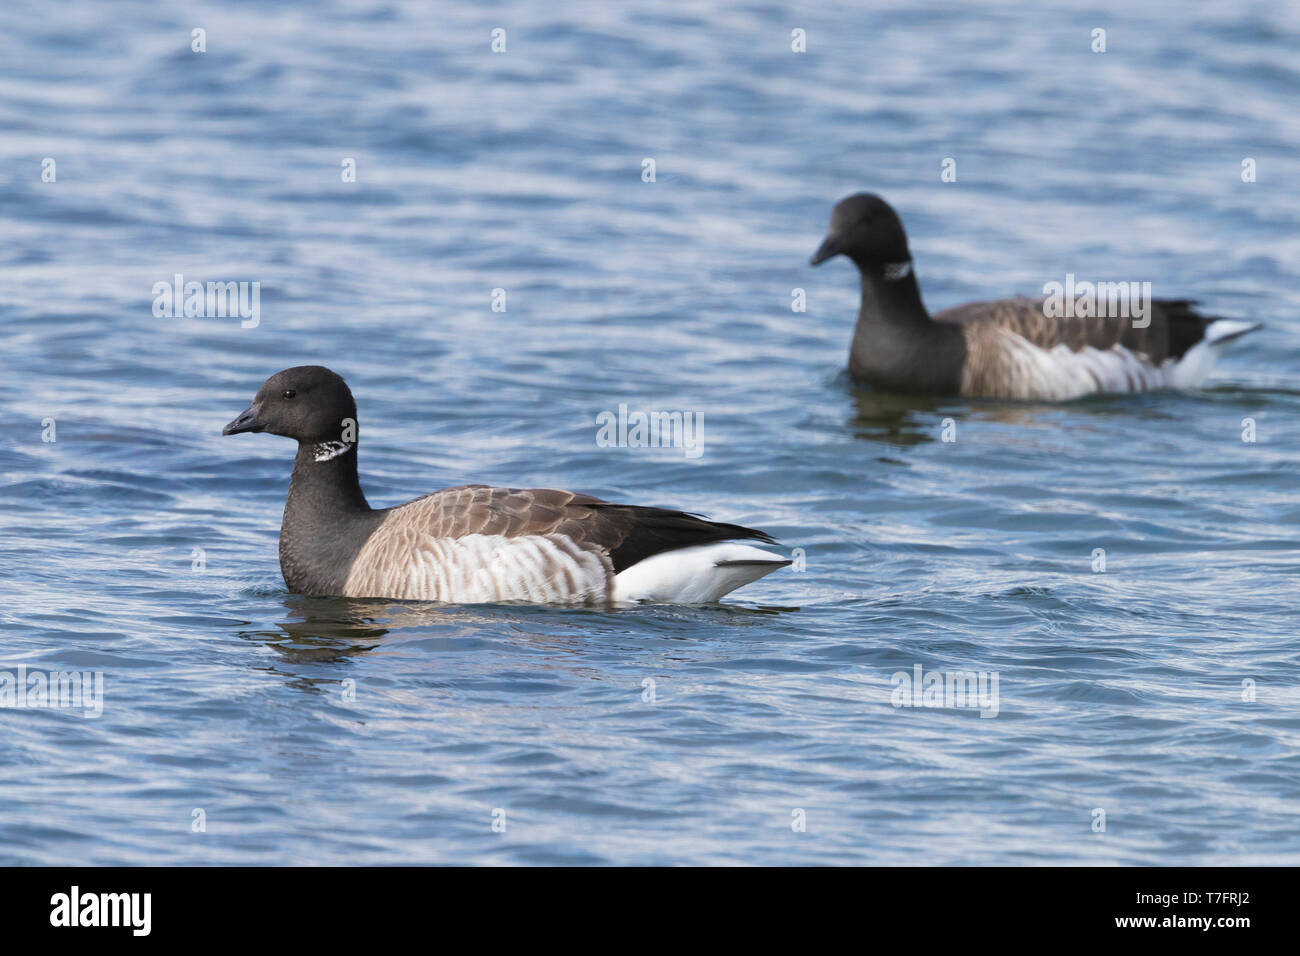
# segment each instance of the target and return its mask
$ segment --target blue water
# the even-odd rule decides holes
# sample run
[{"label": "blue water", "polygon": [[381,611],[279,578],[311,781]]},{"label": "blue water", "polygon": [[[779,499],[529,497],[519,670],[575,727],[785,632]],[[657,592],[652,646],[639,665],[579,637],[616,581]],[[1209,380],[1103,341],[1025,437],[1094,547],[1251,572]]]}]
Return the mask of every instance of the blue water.
[{"label": "blue water", "polygon": [[[1300,7],[1269,3],[974,5],[705,3],[378,3],[159,5],[0,6],[0,580],[0,670],[101,671],[104,712],[0,708],[0,862],[117,864],[598,863],[964,863],[1209,864],[1300,863],[1300,494],[1300,113]],[[283,438],[218,435],[272,371],[310,362],[344,373],[360,400],[362,477],[372,503],[386,505],[463,481],[566,487],[619,500],[675,506],[767,529],[806,558],[712,608],[464,608],[300,598],[284,590],[275,550],[292,449]],[[1040,405],[890,398],[855,389],[842,375],[857,297],[850,264],[807,267],[835,199],[867,187],[901,210],[929,306],[1038,290],[1065,277],[1153,282],[1155,295],[1198,297],[1208,312],[1263,321],[1199,392]],[[595,416],[620,405],[703,414],[704,453],[597,446]],[[186,279],[260,282],[260,320],[154,317],[153,285]],[[891,705],[892,675],[995,671],[999,711]],[[1091,52],[1093,28],[1107,30],[1107,52]],[[940,182],[943,159],[956,159],[957,182]]]}]

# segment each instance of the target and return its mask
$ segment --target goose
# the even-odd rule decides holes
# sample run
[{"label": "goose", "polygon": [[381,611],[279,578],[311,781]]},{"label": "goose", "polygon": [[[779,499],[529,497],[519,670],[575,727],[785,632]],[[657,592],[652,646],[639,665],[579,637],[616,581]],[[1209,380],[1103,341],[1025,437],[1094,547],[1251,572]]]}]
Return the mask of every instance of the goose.
[{"label": "goose", "polygon": [[357,408],[344,378],[322,365],[284,369],[266,380],[247,409],[223,428],[222,435],[263,432],[296,439],[298,445],[279,537],[280,567],[288,590],[306,595],[431,601],[459,604],[516,602],[622,604],[637,602],[699,604],[715,602],[730,592],[792,562],[740,540],[776,544],[767,533],[674,510],[614,503],[569,491],[494,487],[476,484],[447,488],[391,508],[371,509],[358,479]]},{"label": "goose", "polygon": [[1073,300],[1058,308],[1050,298],[1015,298],[968,303],[930,315],[923,303],[903,224],[889,204],[877,195],[859,192],[838,202],[832,212],[828,234],[810,261],[814,267],[840,254],[853,261],[861,276],[861,304],[850,351],[849,372],[856,379],[886,391],[955,395],[976,398],[1064,401],[1090,394],[1195,388],[1204,382],[1225,346],[1262,325],[1202,315],[1185,299],[1150,299],[1141,318],[1073,314]]}]

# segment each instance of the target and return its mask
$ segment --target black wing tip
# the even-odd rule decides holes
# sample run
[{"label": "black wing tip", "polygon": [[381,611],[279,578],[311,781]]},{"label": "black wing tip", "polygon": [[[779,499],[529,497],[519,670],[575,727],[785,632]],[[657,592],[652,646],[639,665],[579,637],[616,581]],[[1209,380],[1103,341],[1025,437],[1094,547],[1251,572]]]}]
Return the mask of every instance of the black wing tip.
[{"label": "black wing tip", "polygon": [[704,517],[679,510],[601,502],[597,504],[588,502],[584,506],[613,511],[624,530],[620,541],[610,550],[616,573],[652,555],[694,546],[742,540],[755,541],[775,546],[778,542],[766,532],[734,524],[712,521]]},{"label": "black wing tip", "polygon": [[784,559],[774,558],[771,560],[758,560],[754,559],[732,560],[727,560],[715,562],[715,567],[779,567],[792,565],[793,561],[789,559]]},{"label": "black wing tip", "polygon": [[779,543],[767,532],[738,525],[719,522],[714,522],[707,519],[700,519],[710,526],[731,533],[734,537],[720,540],[756,540],[767,544],[776,545]]},{"label": "black wing tip", "polygon": [[[756,539],[772,544],[778,543],[766,532],[731,523],[715,521],[703,514],[675,509],[655,506],[635,505],[597,500],[583,502],[583,507],[631,512],[643,517],[650,516],[677,521],[687,519],[690,523],[732,533],[736,539]],[[731,540],[726,537],[717,540]]]}]

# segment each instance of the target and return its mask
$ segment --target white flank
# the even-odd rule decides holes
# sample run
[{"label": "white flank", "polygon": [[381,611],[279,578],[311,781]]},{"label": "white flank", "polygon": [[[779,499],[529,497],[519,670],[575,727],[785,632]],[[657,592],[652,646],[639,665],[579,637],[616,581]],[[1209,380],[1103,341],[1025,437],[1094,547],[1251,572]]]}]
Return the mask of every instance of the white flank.
[{"label": "white flank", "polygon": [[435,538],[406,529],[381,527],[360,550],[343,588],[345,597],[381,597],[463,604],[513,602],[564,603],[608,600],[610,593],[610,563],[604,553],[579,547],[567,536],[555,534],[512,537],[472,534],[457,538]]},{"label": "white flank", "polygon": [[[789,563],[777,555],[746,544],[722,543],[684,548],[656,554],[627,568],[615,577],[614,601],[690,604],[715,602],[728,593]],[[762,562],[728,565],[724,562]]]},{"label": "white flank", "polygon": [[1194,388],[1204,383],[1219,356],[1236,336],[1257,327],[1253,324],[1220,320],[1208,325],[1205,339],[1188,350],[1180,360],[1168,359],[1158,365],[1120,345],[1104,350],[1086,346],[1076,352],[1063,343],[1047,350],[1008,330],[1001,330],[993,344],[998,353],[984,366],[978,379],[963,383],[963,393],[987,397],[1059,401],[1100,393],[1121,393]]}]

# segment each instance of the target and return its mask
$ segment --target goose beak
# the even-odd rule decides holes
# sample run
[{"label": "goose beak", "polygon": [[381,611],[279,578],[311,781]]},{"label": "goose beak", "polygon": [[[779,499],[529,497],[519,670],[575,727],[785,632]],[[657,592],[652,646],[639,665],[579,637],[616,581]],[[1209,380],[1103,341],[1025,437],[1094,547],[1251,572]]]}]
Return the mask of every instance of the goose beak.
[{"label": "goose beak", "polygon": [[260,410],[257,404],[252,404],[237,417],[223,428],[221,435],[225,436],[248,432],[260,432],[265,430],[266,425],[258,419],[258,415]]},{"label": "goose beak", "polygon": [[829,259],[841,253],[842,250],[838,238],[832,235],[828,235],[811,258],[810,263],[812,266],[816,266]]}]

